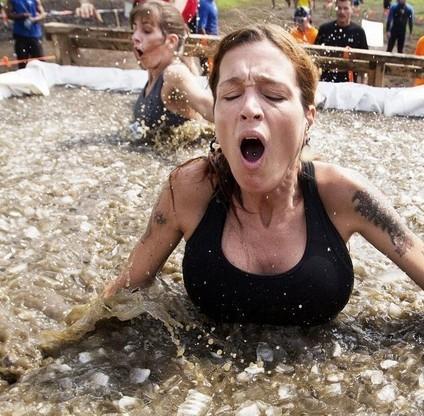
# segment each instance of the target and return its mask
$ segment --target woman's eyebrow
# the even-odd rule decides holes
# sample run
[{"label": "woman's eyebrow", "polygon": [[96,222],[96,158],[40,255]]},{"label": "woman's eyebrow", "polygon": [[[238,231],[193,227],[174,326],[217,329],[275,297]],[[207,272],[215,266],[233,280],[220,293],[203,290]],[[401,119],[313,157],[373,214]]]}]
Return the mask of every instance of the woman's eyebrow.
[{"label": "woman's eyebrow", "polygon": [[[257,75],[253,77],[254,81],[258,83],[265,84],[271,84],[285,86],[284,82],[276,79],[267,75],[261,74],[263,75]],[[218,86],[220,87],[224,87],[228,85],[237,85],[246,84],[245,80],[239,77],[232,77],[228,79],[221,82]]]}]

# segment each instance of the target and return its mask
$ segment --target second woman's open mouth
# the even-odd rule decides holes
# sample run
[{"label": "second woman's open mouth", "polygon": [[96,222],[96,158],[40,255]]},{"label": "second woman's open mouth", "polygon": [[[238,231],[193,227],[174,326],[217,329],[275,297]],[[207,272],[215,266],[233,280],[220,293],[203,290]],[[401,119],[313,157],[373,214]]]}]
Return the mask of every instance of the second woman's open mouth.
[{"label": "second woman's open mouth", "polygon": [[247,162],[252,163],[258,162],[264,154],[265,148],[261,140],[255,137],[247,137],[242,140],[240,147],[241,152],[242,156]]}]

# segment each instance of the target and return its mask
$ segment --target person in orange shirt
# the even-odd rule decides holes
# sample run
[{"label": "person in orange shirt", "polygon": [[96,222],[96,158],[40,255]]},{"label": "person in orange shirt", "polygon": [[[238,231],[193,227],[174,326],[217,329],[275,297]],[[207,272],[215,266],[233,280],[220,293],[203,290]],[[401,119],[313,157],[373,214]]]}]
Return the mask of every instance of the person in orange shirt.
[{"label": "person in orange shirt", "polygon": [[303,43],[314,44],[318,31],[311,23],[311,17],[309,12],[303,7],[300,7],[295,10],[294,19],[296,26],[291,30],[291,34],[299,43]]},{"label": "person in orange shirt", "polygon": [[[417,42],[415,54],[419,56],[424,56],[424,36],[421,36]],[[424,85],[424,78],[417,78],[415,82],[415,86]]]}]

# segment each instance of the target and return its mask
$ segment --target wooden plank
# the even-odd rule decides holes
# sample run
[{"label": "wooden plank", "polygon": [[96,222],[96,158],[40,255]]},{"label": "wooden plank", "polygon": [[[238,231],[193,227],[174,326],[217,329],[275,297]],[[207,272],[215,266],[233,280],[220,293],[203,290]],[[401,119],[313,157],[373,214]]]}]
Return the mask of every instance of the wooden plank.
[{"label": "wooden plank", "polygon": [[[415,78],[424,76],[424,57],[413,55],[392,53],[381,51],[332,47],[321,45],[303,45],[319,66],[325,69],[353,70],[359,73],[368,72],[370,85],[383,85],[385,74]],[[87,27],[62,23],[51,22],[44,25],[47,39],[53,40],[58,62],[68,64],[75,62],[75,58],[78,48],[86,48],[125,51],[130,51],[132,47],[131,37],[132,31],[128,28]],[[197,35],[190,34],[185,41],[184,55],[188,56],[209,57],[213,55],[220,40],[219,36]]]},{"label": "wooden plank", "polygon": [[386,64],[385,69],[385,73],[388,75],[404,77],[408,77],[410,76],[414,78],[420,78],[424,77],[424,68],[420,68],[415,66],[407,66],[396,64]]},{"label": "wooden plank", "polygon": [[69,38],[73,45],[77,48],[102,49],[108,50],[123,51],[128,51],[132,50],[132,44],[130,40],[124,39],[102,39],[86,37],[77,37],[73,35]]},{"label": "wooden plank", "polygon": [[338,47],[331,47],[320,45],[304,45],[305,49],[313,56],[321,56],[331,58],[336,57],[343,58],[347,52],[348,56],[346,59],[354,59],[371,61],[375,62],[394,63],[424,67],[424,57],[410,54],[400,54],[374,50],[354,49],[350,49]]}]

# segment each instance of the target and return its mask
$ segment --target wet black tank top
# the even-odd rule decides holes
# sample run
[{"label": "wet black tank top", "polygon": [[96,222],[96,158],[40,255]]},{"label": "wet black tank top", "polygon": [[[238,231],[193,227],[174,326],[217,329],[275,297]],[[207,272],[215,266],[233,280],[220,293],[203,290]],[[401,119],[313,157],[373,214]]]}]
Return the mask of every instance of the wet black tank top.
[{"label": "wet black tank top", "polygon": [[305,251],[301,260],[289,271],[276,275],[257,275],[239,269],[230,263],[223,254],[221,243],[227,212],[226,206],[220,199],[219,193],[212,198],[201,221],[186,244],[183,262],[183,272],[184,282],[188,295],[204,314],[215,320],[229,322],[308,326],[327,322],[334,318],[344,307],[348,301],[353,287],[353,266],[345,243],[327,215],[317,189],[313,164],[309,162],[304,164],[300,179],[300,185],[303,194],[307,229],[307,239]]},{"label": "wet black tank top", "polygon": [[161,98],[161,92],[164,80],[163,77],[163,73],[161,73],[147,96],[145,94],[146,87],[144,87],[139,96],[134,107],[134,120],[150,128],[167,127],[175,127],[181,125],[188,119],[168,110],[165,106]]}]

